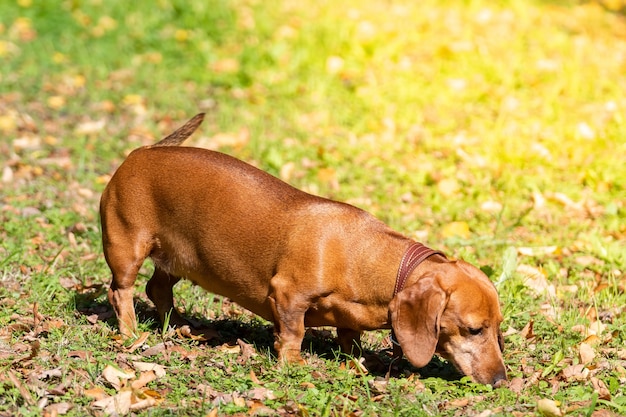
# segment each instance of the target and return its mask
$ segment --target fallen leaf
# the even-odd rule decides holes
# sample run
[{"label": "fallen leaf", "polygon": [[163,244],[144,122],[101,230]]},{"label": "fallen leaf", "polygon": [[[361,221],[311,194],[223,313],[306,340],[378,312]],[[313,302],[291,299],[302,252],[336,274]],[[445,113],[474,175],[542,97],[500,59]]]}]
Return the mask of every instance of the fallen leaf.
[{"label": "fallen leaf", "polygon": [[92,408],[101,409],[107,414],[114,414],[121,415],[126,414],[130,411],[132,398],[132,391],[128,390],[124,390],[113,396],[106,397],[102,399],[98,400],[91,404]]},{"label": "fallen leaf", "polygon": [[258,378],[255,372],[251,369],[249,373],[250,378],[254,384],[262,385],[262,383]]},{"label": "fallen leaf", "polygon": [[519,377],[515,377],[509,381],[508,386],[509,390],[510,390],[515,393],[520,394],[522,391],[524,387],[524,381],[523,379]]},{"label": "fallen leaf", "polygon": [[603,263],[601,260],[593,256],[589,255],[583,255],[576,257],[574,260],[577,264],[585,267],[593,265],[602,265]]},{"label": "fallen leaf", "polygon": [[183,325],[185,326],[178,327],[176,328],[176,332],[179,337],[184,338],[188,338],[197,341],[205,341],[207,340],[204,336],[203,334],[195,334],[198,332],[193,331],[189,325]]},{"label": "fallen leaf", "polygon": [[456,237],[464,239],[469,239],[471,235],[470,229],[468,223],[461,221],[456,222],[452,222],[445,225],[442,230],[442,236],[445,238],[449,238]]},{"label": "fallen leaf", "polygon": [[591,413],[591,417],[621,417],[617,414],[616,414],[609,410],[594,410],[592,414]]},{"label": "fallen leaf", "polygon": [[611,395],[609,390],[605,383],[601,380],[595,377],[591,377],[591,382],[595,392],[598,394],[598,398],[602,399],[603,400],[610,401],[611,399]]},{"label": "fallen leaf", "polygon": [[522,276],[525,286],[530,289],[537,295],[547,294],[552,297],[554,297],[556,293],[554,285],[548,283],[544,269],[534,267],[529,265],[522,264],[517,267],[516,272]]},{"label": "fallen leaf", "polygon": [[251,358],[257,356],[257,355],[256,351],[252,345],[245,342],[240,339],[237,339],[237,343],[241,349],[241,351],[240,355],[238,359],[238,362],[242,364],[247,363],[250,359]]},{"label": "fallen leaf", "polygon": [[93,387],[95,388],[88,389],[84,391],[83,390],[83,395],[87,396],[96,400],[100,400],[106,398],[107,396],[106,392],[104,389],[97,387]]},{"label": "fallen leaf", "polygon": [[9,369],[8,374],[9,379],[13,385],[17,388],[25,402],[29,405],[34,405],[35,402],[29,390],[26,385],[22,384],[22,383],[13,370]]},{"label": "fallen leaf", "polygon": [[368,381],[369,386],[371,391],[375,394],[380,394],[387,393],[388,391],[388,380],[384,379],[377,379]]},{"label": "fallen leaf", "polygon": [[132,389],[137,390],[138,390],[144,387],[149,383],[157,379],[157,377],[154,371],[149,371],[145,372],[141,372],[139,377],[136,379],[132,381],[130,385]]},{"label": "fallen leaf", "polygon": [[102,373],[103,378],[114,388],[118,390],[124,385],[123,381],[135,378],[135,371],[123,371],[114,367],[110,365],[107,365]]},{"label": "fallen leaf", "polygon": [[588,336],[587,336],[583,342],[590,345],[598,345],[601,341],[601,340],[597,335],[593,334],[592,334]]},{"label": "fallen leaf", "polygon": [[521,336],[526,339],[531,339],[535,338],[535,335],[533,331],[534,322],[533,320],[529,320],[529,321],[520,332],[520,336]]},{"label": "fallen leaf", "polygon": [[272,400],[277,399],[273,391],[269,389],[261,387],[257,387],[252,389],[246,393],[246,397],[252,400],[260,400],[258,401]]},{"label": "fallen leaf", "polygon": [[142,332],[142,334],[125,350],[130,353],[134,352],[136,350],[144,344],[150,335],[150,333],[148,332]]},{"label": "fallen leaf", "polygon": [[501,202],[494,201],[488,200],[490,201],[486,201],[481,204],[481,210],[487,213],[499,213],[503,210],[503,206]]},{"label": "fallen leaf", "polygon": [[232,354],[239,354],[241,351],[241,347],[238,345],[232,345],[224,344],[216,348],[220,351],[220,352]]},{"label": "fallen leaf", "polygon": [[76,128],[75,133],[78,135],[90,135],[95,134],[99,132],[104,128],[106,123],[105,119],[101,119],[96,121],[87,121],[79,124]]},{"label": "fallen leaf", "polygon": [[460,190],[460,186],[457,180],[452,178],[450,179],[444,179],[438,182],[437,187],[439,193],[445,197],[452,197],[458,194],[459,190]]},{"label": "fallen leaf", "polygon": [[561,254],[561,249],[557,246],[544,246],[542,247],[517,247],[517,250],[520,255],[533,257],[536,256],[543,256],[551,254]]},{"label": "fallen leaf", "polygon": [[238,393],[233,393],[232,396],[232,401],[235,405],[239,407],[243,407],[246,405],[245,400],[244,398],[236,394]]},{"label": "fallen leaf", "polygon": [[565,368],[561,372],[561,374],[565,380],[582,381],[586,380],[589,374],[589,370],[585,368],[584,364],[579,364],[575,365],[571,365]]},{"label": "fallen leaf", "polygon": [[537,401],[537,411],[541,414],[547,417],[559,417],[563,415],[559,407],[559,403],[553,400],[547,399],[541,399]]},{"label": "fallen leaf", "polygon": [[158,379],[166,375],[165,367],[159,364],[145,362],[135,361],[132,362],[133,366],[137,371],[142,372],[146,372],[153,371]]},{"label": "fallen leaf", "polygon": [[61,415],[67,414],[69,410],[73,407],[73,404],[66,402],[62,402],[60,403],[54,403],[49,405],[44,408],[43,413],[43,417]]}]

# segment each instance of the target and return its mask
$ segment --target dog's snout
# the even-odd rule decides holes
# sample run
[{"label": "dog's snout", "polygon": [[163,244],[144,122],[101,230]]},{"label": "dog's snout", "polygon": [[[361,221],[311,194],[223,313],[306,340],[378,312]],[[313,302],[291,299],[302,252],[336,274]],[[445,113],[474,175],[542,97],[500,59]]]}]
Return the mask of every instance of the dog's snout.
[{"label": "dog's snout", "polygon": [[507,378],[506,373],[507,372],[503,369],[494,375],[493,380],[492,378],[491,385],[495,388],[497,388],[501,386],[505,383]]}]

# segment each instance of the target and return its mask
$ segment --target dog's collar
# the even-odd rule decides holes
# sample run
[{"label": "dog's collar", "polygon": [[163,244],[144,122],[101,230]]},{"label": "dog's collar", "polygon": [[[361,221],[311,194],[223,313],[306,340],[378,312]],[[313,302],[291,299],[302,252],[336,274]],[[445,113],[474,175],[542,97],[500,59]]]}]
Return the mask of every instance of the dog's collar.
[{"label": "dog's collar", "polygon": [[396,279],[393,296],[394,296],[402,290],[407,279],[411,272],[426,259],[434,254],[438,254],[445,257],[444,253],[440,251],[432,249],[416,241],[415,243],[411,244],[404,254],[399,266]]}]

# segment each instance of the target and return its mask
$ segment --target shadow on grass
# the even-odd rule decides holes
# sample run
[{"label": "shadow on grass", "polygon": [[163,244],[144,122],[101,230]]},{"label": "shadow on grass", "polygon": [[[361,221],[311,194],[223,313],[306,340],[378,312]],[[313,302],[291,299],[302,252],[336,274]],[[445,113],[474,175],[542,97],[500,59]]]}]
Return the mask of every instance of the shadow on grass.
[{"label": "shadow on grass", "polygon": [[[214,347],[224,345],[235,345],[239,339],[253,345],[258,352],[270,352],[275,360],[273,328],[274,326],[254,317],[240,319],[226,318],[211,320],[201,317],[185,317],[189,322],[194,335],[202,335],[208,340],[199,342],[204,345]],[[421,378],[435,377],[450,381],[463,377],[449,362],[434,357],[428,365],[419,369],[413,366],[404,358],[395,361],[389,349],[378,350],[364,349],[363,355],[366,360],[365,364],[370,374],[375,376],[400,378],[417,372]],[[326,329],[310,328],[306,331],[302,346],[303,353],[317,356],[324,359],[340,361],[350,359],[341,352],[333,330]],[[89,294],[75,293],[74,300],[78,312],[86,317],[90,323],[104,322],[113,330],[117,329],[117,319],[108,301],[95,299]],[[134,301],[138,322],[149,324],[150,330],[156,334],[163,330],[153,304],[138,298]]]}]

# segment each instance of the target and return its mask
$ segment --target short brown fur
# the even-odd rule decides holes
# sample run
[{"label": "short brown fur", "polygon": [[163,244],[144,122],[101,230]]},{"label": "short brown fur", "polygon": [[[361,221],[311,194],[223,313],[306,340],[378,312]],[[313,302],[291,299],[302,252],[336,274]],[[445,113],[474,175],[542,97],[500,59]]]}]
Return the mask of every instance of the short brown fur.
[{"label": "short brown fur", "polygon": [[223,295],[275,324],[275,347],[281,361],[302,362],[300,351],[306,326],[333,326],[337,328],[340,345],[345,352],[359,352],[361,331],[393,328],[406,357],[417,367],[424,367],[436,353],[448,359],[463,373],[482,383],[495,384],[507,378],[502,356],[502,338],[499,327],[502,320],[497,293],[488,278],[478,269],[462,261],[449,261],[440,255],[433,255],[416,268],[408,278],[403,290],[394,297],[393,292],[399,262],[412,240],[399,234],[366,212],[350,205],[307,194],[252,166],[222,153],[190,147],[177,147],[202,123],[202,115],[198,115],[159,143],[133,151],[115,173],[102,196],[100,208],[105,258],[112,272],[109,298],[118,319],[121,333],[128,338],[134,334],[137,325],[133,302],[134,283],[140,267],[148,256],[154,260],[155,271],[146,288],[147,295],[154,302],[161,320],[171,313],[169,321],[174,327],[186,324],[173,305],[172,287],[182,278],[187,278],[211,292]]}]

